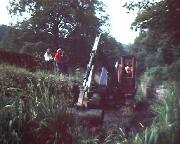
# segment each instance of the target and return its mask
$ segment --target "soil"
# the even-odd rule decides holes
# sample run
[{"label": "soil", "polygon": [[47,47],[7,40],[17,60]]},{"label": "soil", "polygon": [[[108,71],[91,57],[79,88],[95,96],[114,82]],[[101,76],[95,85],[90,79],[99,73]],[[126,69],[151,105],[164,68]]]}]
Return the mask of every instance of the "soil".
[{"label": "soil", "polygon": [[[104,135],[109,131],[113,131],[113,129],[120,128],[124,131],[125,135],[126,138],[130,140],[133,135],[133,134],[139,132],[143,130],[150,125],[155,115],[149,110],[149,104],[141,102],[140,102],[135,105],[125,105],[115,109],[110,109],[104,110],[104,118],[102,128],[103,133],[104,131]],[[101,143],[104,143],[102,139],[104,138],[105,140],[105,136],[100,135],[102,136]]]}]

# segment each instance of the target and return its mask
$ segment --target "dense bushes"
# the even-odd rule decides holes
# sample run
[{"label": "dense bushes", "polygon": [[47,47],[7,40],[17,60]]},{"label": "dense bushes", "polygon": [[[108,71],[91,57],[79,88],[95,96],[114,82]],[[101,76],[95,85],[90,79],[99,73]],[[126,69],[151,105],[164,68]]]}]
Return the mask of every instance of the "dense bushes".
[{"label": "dense bushes", "polygon": [[153,67],[146,71],[143,76],[146,79],[148,79],[152,81],[160,82],[168,80],[170,80],[178,82],[180,79],[180,74],[179,76],[180,70],[180,60],[177,61],[173,63],[169,66],[164,67],[160,66]]},{"label": "dense bushes", "polygon": [[180,129],[179,124],[180,126],[180,107],[179,100],[180,102],[179,93],[180,93],[179,89],[180,83],[176,83],[171,81],[172,82],[166,82],[165,84],[168,89],[167,93],[164,95],[164,99],[162,101],[158,101],[153,104],[151,109],[155,114],[156,112],[156,116],[152,123],[152,125],[148,128],[145,129],[142,133],[136,134],[133,138],[133,144],[150,144],[148,143],[155,144],[178,144],[180,140],[179,135]]},{"label": "dense bushes", "polygon": [[[150,109],[149,109],[154,115],[154,117],[151,122],[149,126],[139,123],[141,125],[141,129],[140,131],[134,130],[132,130],[131,134],[128,138],[127,136],[124,129],[120,128],[115,129],[113,132],[108,135],[106,139],[108,144],[115,144],[113,143],[126,144],[130,143],[133,144],[178,144],[180,140],[179,134],[180,132],[180,99],[179,95],[180,91],[179,86],[180,88],[180,83],[178,82],[169,81],[167,82],[163,82],[164,87],[166,87],[166,91],[164,93],[161,98],[158,98],[151,100],[147,97],[143,99],[143,102],[149,103],[150,105]],[[141,118],[139,122],[144,120]]]},{"label": "dense bushes", "polygon": [[52,75],[40,72],[34,73],[29,72],[24,69],[20,69],[15,67],[4,65],[0,65],[0,69],[1,73],[0,78],[0,131],[1,135],[0,138],[0,143],[39,143],[71,143],[78,143],[84,138],[80,138],[79,133],[80,133],[80,129],[75,117],[70,113],[67,107],[71,104],[72,100],[71,88],[74,82],[78,82],[78,80],[70,77],[66,77],[61,75]]}]

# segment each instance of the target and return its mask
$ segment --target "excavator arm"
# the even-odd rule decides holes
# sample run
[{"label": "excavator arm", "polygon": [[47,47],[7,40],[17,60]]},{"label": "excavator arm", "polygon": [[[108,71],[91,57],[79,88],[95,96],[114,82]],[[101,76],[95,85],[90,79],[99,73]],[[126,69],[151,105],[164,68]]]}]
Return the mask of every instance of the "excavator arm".
[{"label": "excavator arm", "polygon": [[86,97],[87,99],[87,94],[90,87],[91,87],[94,76],[95,66],[95,60],[97,56],[98,46],[100,40],[101,34],[99,34],[96,38],[92,49],[90,54],[90,58],[89,62],[87,66],[87,70],[84,78],[83,84],[84,85],[80,86],[80,91],[78,100],[77,105],[77,106],[81,107],[85,105],[84,100]]},{"label": "excavator arm", "polygon": [[[101,67],[105,67],[108,73],[108,83],[107,87],[109,91],[112,91],[113,89],[117,89],[119,85],[118,84],[117,71],[116,73],[115,67],[114,65],[110,63],[107,57],[104,53],[99,47],[99,44],[98,46],[101,36],[101,34],[99,34],[96,38],[94,44],[94,45],[90,54],[90,58],[89,62],[87,66],[87,69],[83,83],[82,87],[81,85],[80,88],[80,92],[78,101],[77,105],[80,106],[86,106],[87,108],[87,103],[89,94],[91,90],[93,82],[94,82],[95,71],[97,67],[97,63],[99,63]],[[99,85],[101,84],[96,84]]]}]

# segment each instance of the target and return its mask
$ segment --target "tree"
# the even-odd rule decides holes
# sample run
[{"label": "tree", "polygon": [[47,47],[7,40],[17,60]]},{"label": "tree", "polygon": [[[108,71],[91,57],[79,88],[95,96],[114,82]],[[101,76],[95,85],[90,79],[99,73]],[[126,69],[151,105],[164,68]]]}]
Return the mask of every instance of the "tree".
[{"label": "tree", "polygon": [[[147,42],[151,39],[155,41],[153,42],[151,41],[155,46],[154,52],[161,52],[165,63],[170,65],[173,61],[178,59],[180,55],[179,56],[179,52],[176,48],[176,46],[180,44],[180,30],[179,26],[180,22],[180,14],[179,10],[180,8],[179,1],[173,0],[164,0],[166,1],[154,2],[156,3],[151,3],[148,1],[146,1],[146,4],[144,3],[140,3],[139,6],[137,3],[129,6],[129,8],[136,7],[138,7],[140,10],[137,17],[135,21],[132,25],[132,27],[136,29],[138,28],[142,31],[146,31],[150,36]],[[142,6],[143,4],[145,5],[143,8]],[[149,52],[151,51],[150,49]]]},{"label": "tree", "polygon": [[[132,28],[136,30],[139,29],[141,33],[138,39],[136,39],[134,46],[133,52],[137,54],[137,55],[143,52],[144,55],[146,55],[143,60],[143,61],[147,63],[144,64],[146,68],[154,67],[158,65],[160,65],[164,67],[169,67],[170,65],[174,65],[176,62],[180,57],[180,48],[179,50],[180,42],[180,30],[179,26],[180,22],[180,2],[175,0],[165,0],[157,2],[152,3],[148,0],[142,2],[140,1],[136,2],[132,1],[129,5],[127,3],[126,5],[128,9],[132,10],[136,8],[139,10],[138,15],[132,25]],[[151,62],[155,62],[154,64]],[[141,59],[142,61],[142,56]]]},{"label": "tree", "polygon": [[[28,19],[25,19],[22,23],[17,23],[17,27],[23,31],[23,35],[18,38],[24,40],[23,48],[29,48],[26,46],[33,43],[37,43],[41,41],[44,42],[52,48],[54,48],[54,51],[59,47],[63,48],[66,54],[70,57],[73,64],[79,64],[83,65],[87,63],[88,58],[89,54],[88,54],[93,44],[95,38],[98,33],[103,31],[100,28],[101,26],[106,24],[108,17],[105,13],[103,4],[97,0],[36,0],[10,0],[11,6],[9,9],[9,11],[12,16],[29,15]],[[48,36],[49,38],[43,37]]]},{"label": "tree", "polygon": [[116,62],[121,58],[119,57],[123,55],[126,54],[125,50],[123,48],[122,44],[116,41],[115,38],[112,37],[107,34],[103,34],[101,40],[100,44],[100,48],[107,57],[108,58],[110,62],[115,64],[115,62]]},{"label": "tree", "polygon": [[15,28],[8,26],[3,25],[1,26],[0,27],[0,48],[5,50],[8,51],[15,51],[13,52],[19,51],[21,47],[21,43],[18,40],[18,36],[20,36],[20,31],[15,29]]},{"label": "tree", "polygon": [[27,21],[23,21],[21,24],[21,28],[30,29],[34,31],[35,33],[44,31],[49,33],[53,35],[54,39],[54,43],[55,47],[59,47],[59,38],[61,37],[65,38],[72,34],[70,33],[78,32],[79,34],[88,36],[91,35],[95,36],[100,30],[100,26],[104,23],[107,18],[106,16],[101,17],[101,19],[97,18],[96,13],[98,10],[102,12],[103,11],[102,4],[96,0],[42,0],[10,0],[11,7],[10,8],[10,14],[12,15],[16,15],[26,13],[24,12],[31,14],[31,16]]}]

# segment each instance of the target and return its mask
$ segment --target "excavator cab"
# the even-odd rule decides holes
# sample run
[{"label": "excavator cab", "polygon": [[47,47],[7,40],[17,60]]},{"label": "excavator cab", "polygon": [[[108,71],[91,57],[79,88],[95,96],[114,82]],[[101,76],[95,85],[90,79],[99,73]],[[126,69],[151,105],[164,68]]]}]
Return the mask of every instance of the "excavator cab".
[{"label": "excavator cab", "polygon": [[[96,68],[102,67],[101,74],[100,72],[99,81],[98,79],[96,83],[93,79],[92,81],[91,85],[88,89],[86,93],[87,94],[86,103],[88,108],[99,108],[115,107],[122,104],[126,103],[126,100],[131,99],[133,98],[136,92],[136,81],[135,83],[136,77],[136,61],[135,56],[131,55],[125,55],[121,56],[120,61],[117,68],[112,64],[107,62],[108,61],[105,55],[101,52],[102,53],[99,52],[100,57],[98,57],[99,59],[97,60],[102,61],[101,65],[94,64]],[[95,76],[92,75],[91,78],[94,79]],[[94,75],[96,75],[96,71],[94,71]]]},{"label": "excavator cab", "polygon": [[117,75],[119,85],[119,89],[121,93],[124,97],[133,97],[135,95],[136,91],[136,84],[135,80],[136,76],[136,61],[135,56],[131,55],[127,55],[125,56],[121,56],[120,63],[117,69],[117,73],[118,77]]}]

